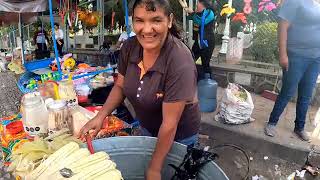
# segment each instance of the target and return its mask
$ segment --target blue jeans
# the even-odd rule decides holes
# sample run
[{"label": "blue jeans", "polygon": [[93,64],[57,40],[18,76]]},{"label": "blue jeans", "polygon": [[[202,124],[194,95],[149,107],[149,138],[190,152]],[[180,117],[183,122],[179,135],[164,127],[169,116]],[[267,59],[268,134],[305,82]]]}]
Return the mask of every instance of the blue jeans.
[{"label": "blue jeans", "polygon": [[320,69],[320,58],[309,58],[289,53],[289,67],[288,71],[283,71],[282,87],[280,93],[277,98],[272,112],[270,116],[268,124],[276,125],[279,120],[279,118],[282,113],[290,100],[295,94],[298,88],[298,97],[296,107],[295,130],[300,131],[304,130],[306,116],[308,109],[312,96],[313,91],[315,87],[317,79]]},{"label": "blue jeans", "polygon": [[[200,134],[196,134],[191,136],[180,140],[177,140],[175,141],[185,145],[190,147],[190,146],[192,147],[198,143],[199,135]],[[146,129],[142,127],[140,127],[140,132],[142,136],[152,136],[152,134]]]}]

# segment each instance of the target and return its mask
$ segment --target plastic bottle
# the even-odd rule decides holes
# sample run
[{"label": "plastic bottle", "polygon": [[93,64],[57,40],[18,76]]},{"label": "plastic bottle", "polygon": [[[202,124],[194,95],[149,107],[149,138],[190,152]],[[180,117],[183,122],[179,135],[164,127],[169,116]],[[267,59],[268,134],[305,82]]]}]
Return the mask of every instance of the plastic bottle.
[{"label": "plastic bottle", "polygon": [[210,74],[206,73],[204,79],[199,81],[198,84],[198,95],[200,107],[200,111],[203,112],[212,112],[216,110],[217,104],[217,89],[218,85],[216,81],[210,78]]}]

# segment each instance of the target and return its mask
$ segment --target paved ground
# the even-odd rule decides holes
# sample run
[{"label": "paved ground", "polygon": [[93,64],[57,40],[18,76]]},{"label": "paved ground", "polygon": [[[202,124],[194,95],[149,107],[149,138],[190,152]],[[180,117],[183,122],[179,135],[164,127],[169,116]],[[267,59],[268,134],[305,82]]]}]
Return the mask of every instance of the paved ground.
[{"label": "paved ground", "polygon": [[17,82],[14,73],[8,72],[0,72],[0,117],[7,116],[11,115],[17,112],[20,104],[20,101],[22,94],[19,90],[16,83]]},{"label": "paved ground", "polygon": [[[18,111],[22,94],[19,90],[16,83],[16,79],[14,73],[8,72],[0,72],[0,117],[9,116],[14,114]],[[0,161],[0,180],[4,180],[15,179],[11,174],[6,173],[5,169],[6,169]]]},{"label": "paved ground", "polygon": [[[310,149],[311,144],[306,142],[301,141],[292,133],[294,128],[295,112],[295,103],[290,102],[281,117],[279,123],[277,127],[277,133],[276,137],[268,137],[264,135],[264,131],[263,129],[265,124],[268,120],[270,114],[273,108],[274,102],[263,97],[252,93],[252,96],[255,107],[252,116],[255,120],[254,122],[248,124],[232,126],[233,125],[226,125],[219,122],[213,120],[215,113],[207,113],[202,115],[202,119],[204,123],[212,124],[246,135],[250,136],[254,136],[263,140],[287,146],[295,149],[306,150]],[[306,124],[306,131],[310,133],[314,130],[313,122],[317,109],[316,107],[310,107],[307,115]],[[218,103],[220,101],[224,92],[222,88],[218,88]]]},{"label": "paved ground", "polygon": [[[273,138],[268,137],[264,135],[263,127],[268,119],[269,115],[273,108],[274,102],[264,98],[258,95],[252,94],[255,107],[252,117],[256,119],[255,121],[249,124],[239,125],[227,125],[214,120],[215,113],[202,113],[202,124],[201,131],[202,133],[210,136],[210,140],[207,140],[206,144],[213,146],[218,144],[231,143],[241,146],[248,152],[253,159],[251,162],[251,170],[250,177],[257,174],[262,175],[267,179],[283,179],[296,170],[300,169],[303,164],[310,149],[311,144],[301,141],[292,134],[295,116],[295,103],[290,103],[283,114],[279,123],[277,136]],[[241,154],[229,149],[220,150],[221,157],[219,163],[231,179],[237,180],[245,174],[245,160]],[[311,107],[308,113],[306,130],[310,132],[314,129],[312,123],[317,109],[315,107]],[[223,89],[219,87],[218,94],[218,103],[223,96]],[[268,156],[267,160],[263,159]]]}]

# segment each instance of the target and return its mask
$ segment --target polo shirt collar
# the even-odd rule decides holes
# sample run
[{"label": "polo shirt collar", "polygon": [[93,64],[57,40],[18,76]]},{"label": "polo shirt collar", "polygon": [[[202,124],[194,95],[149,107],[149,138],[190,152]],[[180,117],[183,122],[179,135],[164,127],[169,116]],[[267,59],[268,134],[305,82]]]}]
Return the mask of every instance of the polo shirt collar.
[{"label": "polo shirt collar", "polygon": [[[166,66],[168,55],[169,52],[170,54],[171,45],[173,41],[173,37],[169,32],[168,35],[162,48],[158,58],[157,59],[155,63],[149,70],[150,71],[156,71],[161,73],[165,73]],[[133,51],[130,58],[130,62],[138,65],[141,61],[143,58],[143,49],[137,39],[136,40],[136,45],[133,49]]]}]

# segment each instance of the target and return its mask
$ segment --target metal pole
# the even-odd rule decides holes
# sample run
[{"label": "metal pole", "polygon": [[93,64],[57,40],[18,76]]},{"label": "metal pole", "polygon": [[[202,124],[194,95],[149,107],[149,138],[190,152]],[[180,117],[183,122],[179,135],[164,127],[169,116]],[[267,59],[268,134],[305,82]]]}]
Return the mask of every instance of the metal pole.
[{"label": "metal pole", "polygon": [[186,12],[183,8],[183,28],[184,32],[187,32],[186,23]]},{"label": "metal pole", "polygon": [[104,19],[103,17],[104,13],[103,12],[104,0],[97,0],[97,10],[101,13],[102,17],[100,20],[98,27],[98,46],[100,49],[101,44],[102,46],[103,40],[103,23]]},{"label": "metal pole", "polygon": [[18,25],[20,38],[21,40],[21,57],[22,63],[23,65],[25,61],[24,54],[24,44],[23,40],[24,41],[23,37],[22,26],[22,20],[21,13],[19,13],[19,23]]},{"label": "metal pole", "polygon": [[104,0],[101,0],[101,34],[102,32],[101,40],[102,44],[101,45],[103,44],[104,40],[104,31],[105,33],[104,28],[104,24],[105,26],[104,21],[104,10],[105,12],[104,7]]},{"label": "metal pole", "polygon": [[15,30],[13,30],[13,37],[12,35],[13,39],[13,49],[16,48],[16,41]]},{"label": "metal pole", "polygon": [[55,34],[54,23],[54,19],[52,9],[52,1],[50,0],[48,0],[49,4],[50,20],[51,27],[52,31],[52,37],[54,48],[55,57],[57,64],[59,74],[62,75],[61,67],[60,63],[59,58],[57,47],[57,43],[55,39]]},{"label": "metal pole", "polygon": [[[189,47],[192,47],[193,41],[192,39],[193,35],[193,21],[191,20],[189,20],[189,34],[188,32],[189,36],[189,39],[188,37],[189,41]],[[192,10],[193,8],[193,0],[189,0],[189,6]]]},{"label": "metal pole", "polygon": [[66,41],[66,45],[65,48],[68,53],[69,45],[69,27],[68,22],[67,20],[65,27],[65,33],[66,33],[65,35],[66,39],[65,37]]},{"label": "metal pole", "polygon": [[[229,39],[230,31],[230,23],[231,21],[229,16],[226,16],[226,23],[224,31],[224,36],[222,38],[222,46],[219,53],[224,54],[228,53],[227,52],[228,44],[230,37]],[[231,8],[232,6],[232,2],[234,1],[230,0],[228,2],[228,3]]]},{"label": "metal pole", "polygon": [[131,28],[129,24],[129,18],[128,5],[127,0],[123,0],[123,4],[125,11],[125,16],[126,30],[127,34],[128,32],[128,38],[130,36]]},{"label": "metal pole", "polygon": [[30,25],[28,25],[27,28],[27,34],[28,38],[27,36],[28,40],[28,44],[27,47],[31,45],[30,36]]}]

